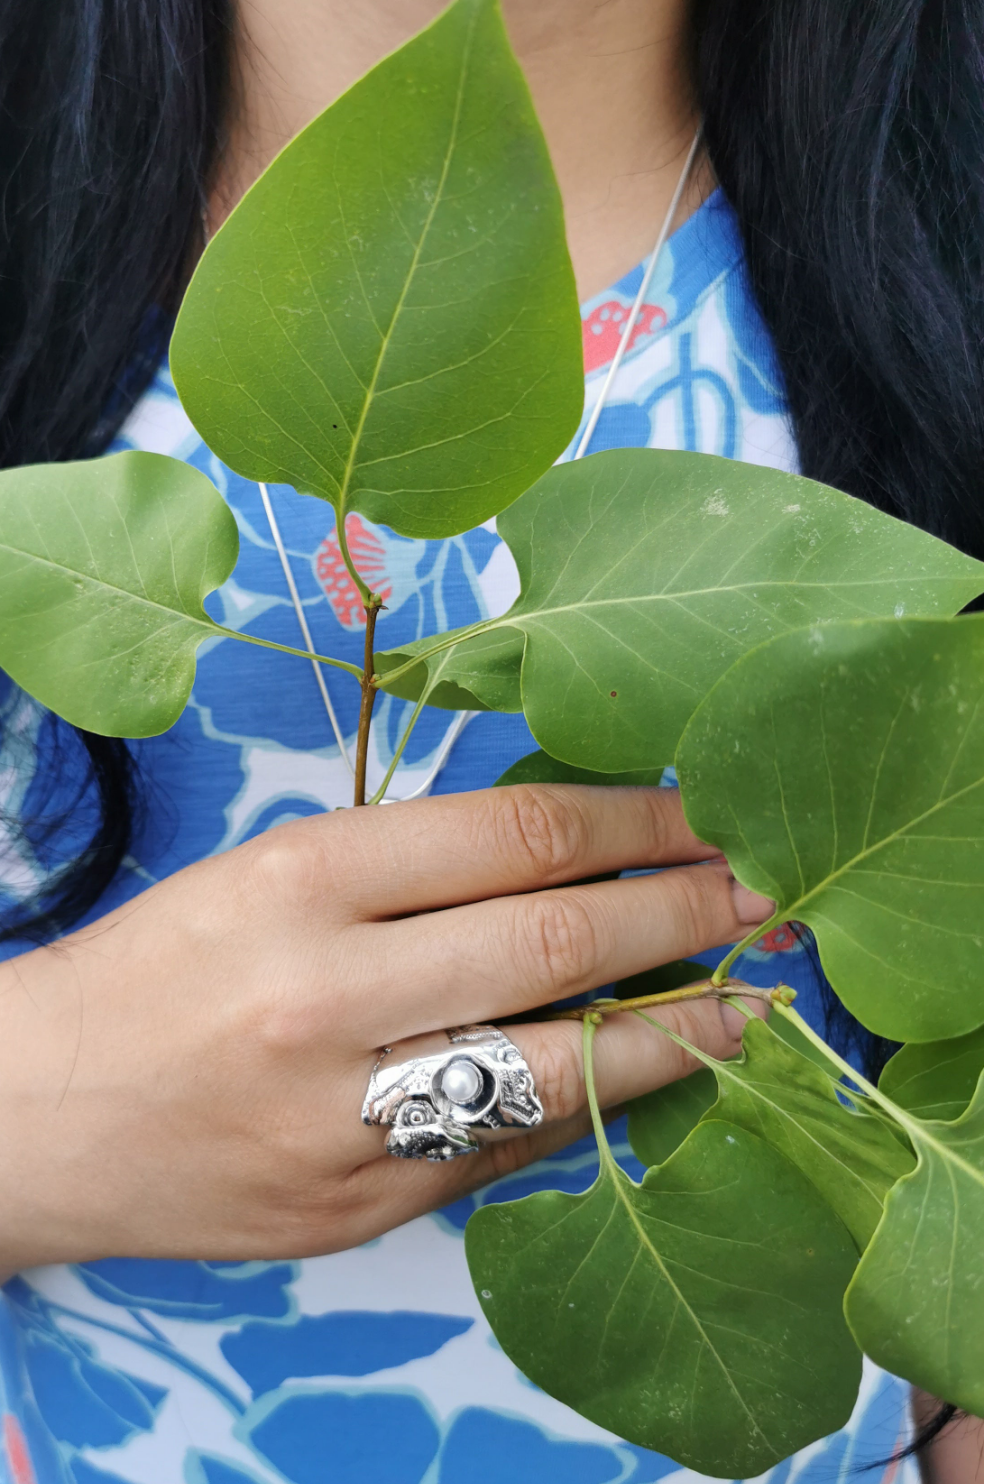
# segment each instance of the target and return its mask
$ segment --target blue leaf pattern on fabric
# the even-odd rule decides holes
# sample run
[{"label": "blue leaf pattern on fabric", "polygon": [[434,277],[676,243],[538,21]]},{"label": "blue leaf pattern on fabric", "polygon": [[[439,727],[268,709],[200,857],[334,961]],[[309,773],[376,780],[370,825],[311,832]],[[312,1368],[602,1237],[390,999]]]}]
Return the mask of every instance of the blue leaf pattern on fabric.
[{"label": "blue leaf pattern on fabric", "polygon": [[319,1316],[302,1316],[288,1326],[259,1322],[249,1323],[222,1338],[220,1347],[224,1356],[258,1396],[289,1380],[315,1376],[362,1376],[432,1354],[474,1325],[471,1318],[409,1311],[380,1312],[364,1311],[338,1311]]},{"label": "blue leaf pattern on fabric", "polygon": [[210,1454],[196,1452],[189,1455],[186,1464],[185,1473],[188,1484],[257,1484],[257,1475],[248,1473],[224,1459]]},{"label": "blue leaf pattern on fabric", "polygon": [[258,1452],[270,1460],[293,1484],[419,1484],[439,1449],[439,1432],[427,1409],[416,1397],[400,1392],[373,1391],[356,1394],[323,1391],[287,1394],[250,1426],[247,1432]]},{"label": "blue leaf pattern on fabric", "polygon": [[[629,1475],[624,1484],[654,1484],[678,1472],[680,1466],[664,1456],[634,1445],[622,1444],[622,1450],[637,1458],[636,1467]],[[778,1484],[778,1481],[770,1480],[770,1484]]]},{"label": "blue leaf pattern on fabric", "polygon": [[108,1472],[95,1466],[80,1455],[72,1460],[71,1467],[74,1484],[132,1484],[116,1472]]},{"label": "blue leaf pattern on fabric", "polygon": [[295,1276],[294,1264],[239,1264],[220,1267],[203,1262],[133,1259],[106,1259],[77,1266],[76,1271],[93,1293],[117,1305],[142,1307],[156,1314],[206,1322],[245,1317],[283,1318],[290,1310],[290,1298],[285,1289]]},{"label": "blue leaf pattern on fabric", "polygon": [[491,1410],[470,1407],[458,1416],[451,1427],[441,1454],[439,1484],[528,1484],[544,1484],[549,1481],[566,1484],[607,1484],[620,1478],[623,1472],[623,1463],[612,1448],[599,1445],[551,1440],[543,1431],[527,1421],[509,1417]]},{"label": "blue leaf pattern on fabric", "polygon": [[41,1415],[55,1437],[79,1447],[119,1446],[135,1432],[149,1430],[166,1391],[90,1359],[92,1348],[75,1339],[70,1344],[60,1335],[58,1341],[35,1330],[27,1336],[25,1358],[30,1382]]}]

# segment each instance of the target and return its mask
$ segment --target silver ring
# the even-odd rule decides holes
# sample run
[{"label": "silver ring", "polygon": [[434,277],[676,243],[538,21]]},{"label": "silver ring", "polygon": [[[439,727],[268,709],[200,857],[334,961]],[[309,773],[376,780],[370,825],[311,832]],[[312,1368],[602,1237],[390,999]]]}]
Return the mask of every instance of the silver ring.
[{"label": "silver ring", "polygon": [[[364,1124],[391,1126],[385,1149],[394,1157],[440,1161],[475,1152],[481,1147],[474,1131],[512,1127],[531,1128],[543,1120],[543,1109],[536,1092],[533,1076],[520,1050],[497,1028],[490,1025],[470,1025],[441,1032],[451,1047],[430,1050],[422,1044],[422,1054],[388,1065],[383,1065],[393,1048],[383,1048],[372,1072],[362,1111]],[[417,1038],[432,1045],[436,1038]]]}]

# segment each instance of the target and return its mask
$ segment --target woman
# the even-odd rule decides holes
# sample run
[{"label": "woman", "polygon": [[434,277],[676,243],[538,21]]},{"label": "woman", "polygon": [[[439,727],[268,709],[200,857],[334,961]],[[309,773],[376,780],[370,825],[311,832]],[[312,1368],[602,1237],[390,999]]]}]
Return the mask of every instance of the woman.
[{"label": "woman", "polygon": [[[461,733],[429,800],[354,814],[321,812],[345,801],[346,768],[310,673],[225,644],[204,657],[192,701],[174,732],[135,751],[136,767],[123,745],[59,728],[13,691],[6,696],[9,959],[0,969],[1,1271],[12,1276],[0,1308],[0,1363],[7,1472],[17,1481],[261,1480],[684,1480],[672,1463],[615,1441],[527,1386],[489,1341],[464,1272],[459,1233],[478,1187],[500,1176],[499,1196],[588,1181],[584,1095],[576,1039],[562,1023],[513,1026],[547,1114],[534,1132],[444,1165],[392,1160],[358,1117],[378,1046],[426,1029],[497,1019],[741,937],[769,914],[685,828],[672,791],[483,790],[532,743],[517,718],[481,716]],[[584,309],[589,408],[598,396],[623,318],[702,116],[707,148],[591,445],[685,446],[805,470],[984,554],[975,479],[984,447],[980,248],[981,18],[966,1],[870,0],[858,15],[835,0],[506,0],[505,12],[558,168]],[[277,489],[271,502],[217,464],[183,419],[159,356],[194,255],[273,153],[361,72],[439,12],[438,0],[252,0],[233,17],[220,0],[90,0],[10,17],[0,43],[4,95],[3,454],[7,464],[100,453],[113,437],[196,461],[214,477],[239,515],[244,557],[222,595],[226,622],[297,644],[297,620],[276,551],[280,531],[317,648],[358,624],[323,505]],[[444,543],[407,543],[365,523],[348,535],[366,576],[383,569],[392,585],[378,647],[410,638],[428,602],[446,625],[506,607],[514,578],[501,544],[486,530]],[[669,1047],[626,1018],[598,1033],[599,1094],[610,1107],[689,1070]],[[902,1387],[870,1376],[856,1424],[821,1450],[825,1476],[891,1455],[901,1436]],[[705,1004],[678,1013],[674,1023],[715,1056],[735,1050],[733,1012]],[[433,771],[447,718],[415,732],[401,793]],[[965,1430],[941,1435],[927,1467],[966,1484]],[[623,867],[674,866],[672,871],[585,886],[564,885]],[[380,763],[392,742],[398,707],[384,702],[375,731]],[[351,741],[350,697],[332,692],[343,735]],[[84,921],[58,948],[29,946]]]}]

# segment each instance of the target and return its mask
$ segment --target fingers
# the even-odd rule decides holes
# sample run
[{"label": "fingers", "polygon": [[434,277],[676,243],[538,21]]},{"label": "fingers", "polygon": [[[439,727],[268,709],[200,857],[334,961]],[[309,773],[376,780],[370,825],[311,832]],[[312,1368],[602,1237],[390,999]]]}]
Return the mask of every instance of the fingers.
[{"label": "fingers", "polygon": [[383,808],[340,812],[304,827],[329,832],[333,855],[345,860],[345,874],[332,891],[341,892],[352,917],[375,920],[546,887],[620,869],[684,863],[712,858],[720,852],[699,842],[686,825],[677,790],[601,788],[565,785],[524,785],[459,795],[440,796]]},{"label": "fingers", "polygon": [[[626,1012],[606,1016],[595,1033],[593,1053],[595,1084],[599,1104],[603,1109],[652,1091],[696,1070],[702,1063],[638,1015]],[[511,1026],[507,1032],[528,1061],[547,1120],[569,1120],[586,1106],[582,1024],[575,1021],[557,1021]],[[744,1015],[732,1006],[710,999],[656,1008],[645,1013],[718,1061],[740,1055]],[[760,1016],[766,1015],[762,1000],[745,1001]]]},{"label": "fingers", "polygon": [[[437,1164],[419,1160],[403,1161],[379,1154],[387,1129],[366,1130],[365,1161],[352,1175],[355,1236],[347,1231],[346,1242],[367,1240],[383,1231],[513,1173],[561,1149],[591,1130],[583,1066],[582,1027],[577,1021],[510,1026],[508,1034],[527,1058],[544,1111],[544,1122],[532,1131],[488,1140],[478,1154]],[[601,1107],[612,1106],[658,1088],[692,1071],[700,1063],[636,1014],[624,1013],[607,1017],[596,1032],[594,1044],[595,1085]],[[666,1007],[654,1014],[663,1024],[717,1060],[739,1054],[743,1016],[731,1006],[708,1000]],[[761,1001],[750,1001],[750,1007],[759,1015],[766,1014]]]},{"label": "fingers", "polygon": [[691,957],[709,948],[736,941],[770,916],[773,904],[737,884],[725,863],[712,862],[663,873],[481,902],[392,924],[349,929],[355,940],[371,933],[376,970],[386,965],[376,982],[387,987],[364,1001],[360,1027],[367,1047],[382,1041],[467,1022],[496,1021],[625,978],[665,962]]}]

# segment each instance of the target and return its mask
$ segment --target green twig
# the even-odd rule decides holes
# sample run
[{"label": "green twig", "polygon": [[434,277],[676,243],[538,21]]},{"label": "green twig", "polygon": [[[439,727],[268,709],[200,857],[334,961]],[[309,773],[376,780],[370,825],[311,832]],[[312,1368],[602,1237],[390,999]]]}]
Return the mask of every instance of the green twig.
[{"label": "green twig", "polygon": [[727,983],[729,969],[745,951],[767,933],[782,925],[787,919],[787,914],[777,910],[772,917],[754,929],[734,947],[718,966],[712,977],[712,982],[721,987]]},{"label": "green twig", "polygon": [[707,999],[727,1000],[737,994],[762,1000],[772,1006],[779,1004],[791,1004],[797,993],[792,988],[781,984],[771,989],[763,989],[736,981],[717,986],[712,979],[674,990],[623,1000],[605,999],[597,1000],[585,1006],[551,1012],[546,1018],[551,1020],[562,1019],[584,1020],[593,1016],[602,1016],[627,1011],[638,1011],[646,1007]]},{"label": "green twig", "polygon": [[509,627],[499,620],[483,620],[454,634],[453,638],[445,638],[431,648],[420,652],[401,665],[379,677],[383,686],[387,687],[417,666],[423,664],[434,656],[484,632],[489,632],[499,627]]},{"label": "green twig", "polygon": [[364,605],[368,611],[373,594],[358,572],[351,557],[347,542],[345,527],[345,516],[336,507],[336,531],[340,553],[347,569],[360,594]]},{"label": "green twig", "polygon": [[296,656],[303,659],[339,668],[346,671],[361,680],[363,672],[356,666],[348,662],[298,649],[261,638],[215,624],[214,629],[220,636],[233,638],[247,643]]},{"label": "green twig", "polygon": [[430,687],[424,691],[419,699],[395,751],[390,764],[380,786],[368,802],[371,806],[381,803],[412,732],[430,694]]},{"label": "green twig", "polygon": [[354,807],[363,806],[365,802],[366,775],[372,713],[377,692],[377,685],[374,673],[374,634],[377,616],[382,604],[381,597],[370,593],[365,603],[366,621],[364,652],[364,666],[360,676],[362,694],[358,726],[354,780]]}]

